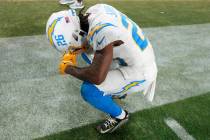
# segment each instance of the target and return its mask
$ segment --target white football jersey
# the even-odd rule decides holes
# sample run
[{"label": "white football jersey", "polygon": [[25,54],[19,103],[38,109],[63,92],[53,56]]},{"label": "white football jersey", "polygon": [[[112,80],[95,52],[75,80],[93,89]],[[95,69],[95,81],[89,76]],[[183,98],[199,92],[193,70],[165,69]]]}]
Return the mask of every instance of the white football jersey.
[{"label": "white football jersey", "polygon": [[[146,76],[147,71],[154,68],[156,72],[157,71],[153,49],[148,39],[144,35],[144,34],[138,25],[130,19],[125,15],[113,7],[105,4],[98,4],[89,8],[86,12],[86,14],[90,14],[88,18],[89,26],[89,30],[87,39],[88,39],[90,45],[93,47],[94,51],[100,50],[102,49],[112,42],[117,40],[121,40],[125,43],[119,46],[115,47],[114,46],[113,59],[118,61],[121,65],[125,66],[119,68],[127,79],[129,75],[133,75],[134,72],[136,76],[139,73]],[[150,73],[148,75],[147,79],[155,76]],[[131,66],[135,69],[130,69]]]}]

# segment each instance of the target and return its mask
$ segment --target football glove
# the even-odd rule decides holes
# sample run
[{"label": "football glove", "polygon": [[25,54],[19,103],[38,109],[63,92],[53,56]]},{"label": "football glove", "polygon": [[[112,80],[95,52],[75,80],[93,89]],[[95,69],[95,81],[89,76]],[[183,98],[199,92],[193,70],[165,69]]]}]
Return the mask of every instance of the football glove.
[{"label": "football glove", "polygon": [[66,53],[64,53],[64,54],[59,65],[59,71],[61,75],[66,74],[65,71],[68,65],[69,66],[76,66],[77,64],[77,54],[68,52]]}]

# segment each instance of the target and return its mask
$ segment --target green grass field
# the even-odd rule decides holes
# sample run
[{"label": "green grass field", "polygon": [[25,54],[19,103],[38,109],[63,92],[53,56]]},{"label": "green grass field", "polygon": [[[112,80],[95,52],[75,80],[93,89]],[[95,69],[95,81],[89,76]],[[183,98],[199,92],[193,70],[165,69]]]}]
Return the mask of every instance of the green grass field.
[{"label": "green grass field", "polygon": [[[186,130],[191,135],[196,139],[201,140],[210,140],[210,92],[203,95],[186,99],[181,101],[161,106],[140,111],[131,114],[130,120],[127,125],[112,134],[100,135],[94,128],[99,122],[60,132],[44,137],[39,138],[36,140],[88,140],[105,140],[109,139],[118,140],[124,139],[133,140],[154,140],[179,139],[175,133],[168,127],[163,119],[172,118],[179,122]],[[185,25],[210,23],[210,0],[171,0],[158,0],[132,1],[127,0],[117,1],[104,1],[104,2],[112,5],[129,16],[142,27],[149,27]],[[58,3],[46,0],[18,2],[18,0],[16,2],[0,1],[0,38],[9,37],[23,36],[40,35],[45,34],[45,25],[48,18],[52,12],[64,9],[68,9],[68,7],[59,5]],[[43,78],[47,77],[44,72],[47,65],[43,66],[45,61],[49,61],[40,50],[36,52],[35,48],[36,44],[30,44],[30,40],[25,49],[23,57],[13,57],[17,60],[23,61],[28,63],[20,63],[25,66],[21,68],[15,66],[19,72],[15,73],[15,72],[8,76],[12,82],[20,81],[19,77],[24,79],[22,68],[24,72],[33,72],[34,77]],[[184,74],[184,72],[189,71],[184,63],[181,63],[177,69],[181,74],[177,76],[173,70],[171,75],[167,73],[169,68],[167,69],[162,65],[163,69],[159,69],[160,81],[163,80],[163,75],[172,78],[176,76],[176,78],[190,84],[182,85],[183,86],[187,86],[185,93],[191,85],[194,79],[191,79]],[[54,93],[51,95],[41,96],[41,90],[37,85],[37,89],[30,90],[25,90],[37,95],[33,95],[35,101],[39,100],[37,96],[44,97],[52,97],[56,105],[58,93]],[[42,103],[44,99],[39,102],[35,102],[31,106],[45,107],[42,116],[44,118],[45,113],[50,110],[46,107],[52,108],[46,102]],[[14,128],[18,128],[19,124],[19,120],[15,120],[16,114],[13,114],[12,110],[8,110],[8,119],[10,114],[14,123]],[[201,77],[207,73],[209,69],[206,67],[201,70],[199,69],[192,73]],[[63,86],[63,90],[69,90],[65,87],[71,88],[75,86],[71,81],[63,79],[59,79],[61,84],[64,80],[67,84]],[[14,93],[18,93],[24,91],[25,85],[19,84],[23,86],[19,89],[13,89],[13,86],[18,86],[11,82],[11,88]],[[22,106],[18,106],[20,109],[29,107],[27,113],[27,109],[24,114],[27,119],[28,112],[30,116],[31,114],[30,106],[21,102]],[[206,57],[207,51],[201,55],[187,54],[187,58],[197,57]],[[25,80],[26,85],[26,89],[30,87],[29,89],[33,87],[27,80],[29,79],[33,81],[33,76],[27,75],[29,78]],[[4,53],[8,51],[5,47],[6,43],[3,43],[4,48],[2,54],[5,54],[5,60],[10,54],[15,55],[14,53]],[[4,133],[2,125],[5,115],[0,114],[3,116],[0,120],[0,134]],[[37,131],[41,131],[37,135],[42,134],[42,130],[48,131],[48,127],[44,129],[40,126],[35,126]],[[98,1],[92,0],[90,1],[86,0],[87,6],[88,7]],[[27,64],[36,66],[33,70],[24,68]],[[58,107],[57,109],[62,113],[67,116],[68,106],[64,112]],[[51,81],[56,80],[57,77],[50,77],[54,80],[50,80],[46,85],[57,85],[55,84],[50,84]],[[193,62],[203,64],[198,58],[196,62],[193,58],[192,64],[196,66]],[[25,98],[30,104],[31,100],[27,97],[32,95],[27,93]],[[32,59],[33,54],[37,57],[42,56],[37,61]],[[41,112],[35,113],[38,118],[43,109],[37,110]],[[67,124],[73,120],[69,117],[69,122],[62,122],[63,124]],[[17,49],[15,53],[19,55],[21,51]],[[39,71],[44,75],[39,75],[34,71]],[[54,58],[51,54],[48,53],[51,60]],[[42,78],[37,83],[44,83]],[[0,70],[1,72],[7,68],[4,63],[5,67]],[[85,107],[86,103],[84,106],[80,106],[80,111]],[[41,69],[36,65],[36,62],[40,64]],[[8,135],[8,140],[11,135],[16,135],[12,133]],[[49,74],[55,74],[54,71],[50,71]],[[44,86],[37,84],[45,90]],[[32,58],[30,64],[28,58]],[[33,48],[28,49],[28,46],[32,46]],[[64,100],[63,104],[67,102],[68,100]],[[16,108],[11,107],[15,112]],[[6,89],[2,87],[0,82],[0,88]],[[79,102],[82,100],[77,100],[74,102]],[[12,101],[8,105],[13,105]],[[3,80],[5,76],[1,75]],[[78,90],[78,87],[72,90]],[[26,129],[31,126],[22,128]],[[157,48],[162,50],[165,48]],[[169,63],[175,62],[171,60]],[[6,81],[3,85],[7,85]],[[14,97],[12,93],[10,97]],[[48,114],[52,118],[52,114]],[[42,43],[46,46],[47,43]],[[53,93],[53,88],[50,88]],[[174,88],[173,90],[180,91]],[[70,83],[73,85],[66,85]],[[24,124],[31,124],[27,122]],[[36,39],[43,41],[42,39]],[[188,46],[190,43],[186,43]],[[179,61],[182,59],[176,59]],[[160,87],[164,89],[166,87]],[[17,105],[19,103],[17,99]],[[28,121],[31,121],[29,117]],[[173,69],[172,65],[170,68]],[[16,121],[18,125],[16,126]]]},{"label": "green grass field", "polygon": [[85,139],[94,140],[136,140],[141,140],[139,139],[148,140],[163,140],[167,139],[174,140],[179,139],[173,131],[165,124],[164,119],[172,117],[180,123],[195,139],[200,140],[210,140],[210,111],[209,107],[210,99],[210,92],[203,95],[191,98],[166,105],[159,107],[154,108],[145,110],[132,114],[130,120],[128,124],[118,131],[112,134],[100,135],[94,128],[98,123],[93,124],[78,128],[62,132],[49,136],[42,138],[36,140],[69,140],[67,139],[76,140],[87,140]]},{"label": "green grass field", "polygon": [[[149,0],[145,1],[111,1],[105,2],[114,6],[122,11],[132,18],[135,21],[143,27],[167,26],[172,25],[198,24],[202,23],[206,23],[210,22],[210,1],[206,0],[196,1],[160,1]],[[61,6],[56,2],[48,1],[16,2],[12,2],[0,1],[0,37],[21,36],[30,35],[45,34],[45,25],[48,18],[52,12],[67,8],[69,7]],[[87,2],[87,7],[97,2],[96,1]]]}]

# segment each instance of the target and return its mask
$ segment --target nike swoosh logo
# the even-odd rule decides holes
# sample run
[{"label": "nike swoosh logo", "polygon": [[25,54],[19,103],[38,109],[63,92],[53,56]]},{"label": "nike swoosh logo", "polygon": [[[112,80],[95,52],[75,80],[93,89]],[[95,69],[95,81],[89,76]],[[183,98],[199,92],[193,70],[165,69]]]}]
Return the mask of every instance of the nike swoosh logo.
[{"label": "nike swoosh logo", "polygon": [[100,44],[104,41],[105,37],[105,36],[100,40],[102,41],[99,41],[98,40],[97,45],[102,45]]}]

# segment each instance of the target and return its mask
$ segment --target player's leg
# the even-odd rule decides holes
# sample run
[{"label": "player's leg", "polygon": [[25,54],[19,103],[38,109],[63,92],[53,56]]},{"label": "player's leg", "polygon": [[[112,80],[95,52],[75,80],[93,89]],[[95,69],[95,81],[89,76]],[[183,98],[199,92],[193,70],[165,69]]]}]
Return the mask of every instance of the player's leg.
[{"label": "player's leg", "polygon": [[[114,70],[109,72],[105,80],[102,84],[97,86],[100,90],[104,91],[104,96],[110,96],[108,95],[114,96],[112,95],[122,96],[126,94],[138,93],[142,93],[148,98],[150,102],[153,99],[155,87],[156,75],[157,71],[155,67],[156,66],[149,68],[148,67],[148,72],[146,74],[142,75],[141,73],[137,73],[136,68],[130,67],[126,67],[129,69],[130,73],[129,72],[125,78],[124,74],[119,70]],[[128,120],[128,114],[125,110],[126,114],[121,113],[122,118],[124,117],[124,119],[118,119],[112,117],[100,125],[98,130],[100,131],[107,128],[107,126],[110,126],[108,122],[118,122],[113,125],[112,123],[111,125],[112,129],[108,132],[112,132],[117,129],[117,128]],[[151,76],[146,76],[148,74]],[[148,94],[151,95],[147,97]],[[150,94],[151,91],[152,94]]]},{"label": "player's leg", "polygon": [[[110,115],[110,118],[106,120],[103,124],[99,125],[98,129],[100,133],[105,133],[114,131],[117,128],[128,120],[128,112],[124,110],[117,104],[116,104],[111,95],[107,95],[95,85],[88,82],[84,82],[81,87],[81,94],[84,100],[96,108],[105,113]],[[112,77],[120,83],[124,80],[121,74],[118,70],[114,71],[109,72],[107,77]]]},{"label": "player's leg", "polygon": [[[125,77],[124,76],[121,72],[120,70],[114,70],[109,72],[105,80],[101,85],[97,85],[97,86],[100,90],[104,91],[104,95],[113,95],[111,96],[117,95],[121,96],[125,94],[130,94],[140,92],[144,94],[144,91],[151,85],[152,81],[145,78],[145,76],[140,74],[132,73],[129,76],[129,78]],[[132,69],[131,67],[130,69]]]},{"label": "player's leg", "polygon": [[128,77],[131,77],[127,80],[119,70],[110,70],[105,80],[101,85],[97,85],[97,86],[87,82],[84,82],[81,89],[81,93],[83,98],[89,103],[96,108],[110,115],[111,117],[99,126],[98,129],[101,133],[111,132],[113,131],[128,120],[128,115],[127,111],[124,110],[112,100],[112,95],[119,95],[128,94],[136,92],[140,92],[149,89],[149,88],[151,84],[150,80],[144,79],[144,76],[138,76],[134,73]]},{"label": "player's leg", "polygon": [[81,94],[84,100],[89,103],[96,108],[114,117],[115,117],[121,114],[122,110],[123,109],[112,100],[111,95],[108,95],[104,96],[104,92],[97,88],[95,85],[88,82],[83,82],[82,86],[81,87]]},{"label": "player's leg", "polygon": [[[147,67],[145,67],[146,71],[143,74],[139,71],[141,71],[141,68],[133,67],[124,67],[126,71],[121,70],[121,67],[119,70],[123,72],[122,75],[122,76],[115,74],[116,76],[109,74],[108,75],[106,78],[106,79],[101,85],[97,86],[100,89],[105,92],[105,95],[110,95],[110,94],[115,97],[115,96],[120,97],[124,96],[125,94],[130,95],[128,94],[139,93],[143,93],[148,101],[152,101],[154,97],[156,81],[157,73],[157,68],[155,63]],[[108,82],[111,81],[113,82]]]}]

